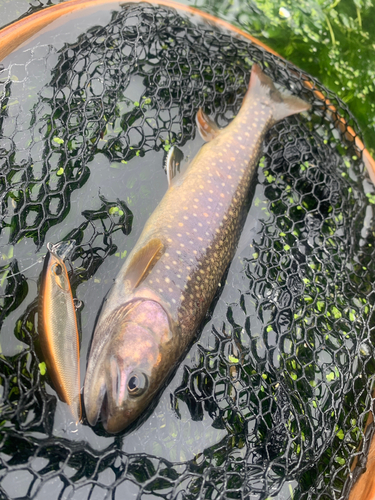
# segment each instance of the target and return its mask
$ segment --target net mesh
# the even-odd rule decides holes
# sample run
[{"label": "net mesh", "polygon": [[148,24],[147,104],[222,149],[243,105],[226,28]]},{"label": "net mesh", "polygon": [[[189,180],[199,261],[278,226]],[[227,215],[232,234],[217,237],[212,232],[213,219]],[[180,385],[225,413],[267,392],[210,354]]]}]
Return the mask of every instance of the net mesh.
[{"label": "net mesh", "polygon": [[[109,24],[88,29],[75,40],[56,49],[52,44],[39,44],[4,63],[0,76],[1,167],[0,172],[2,258],[8,262],[0,267],[0,321],[4,324],[0,339],[9,331],[23,345],[19,353],[0,356],[1,423],[0,428],[0,498],[116,499],[125,498],[204,499],[265,499],[270,497],[308,499],[342,499],[351,484],[350,468],[354,455],[360,455],[364,424],[371,407],[372,375],[375,369],[373,354],[373,280],[374,229],[371,188],[366,181],[358,152],[338,133],[314,90],[319,90],[356,131],[360,128],[344,103],[313,78],[248,41],[167,8],[141,5],[126,5],[113,12]],[[201,106],[224,127],[239,110],[253,63],[258,63],[273,81],[313,104],[309,117],[291,117],[275,126],[267,136],[249,218],[256,214],[256,229],[249,232],[249,241],[227,276],[223,292],[212,307],[201,336],[176,376],[180,377],[170,392],[170,404],[178,420],[184,406],[193,422],[206,421],[225,436],[213,445],[197,450],[194,458],[174,461],[163,458],[162,454],[125,451],[124,437],[110,438],[97,429],[106,442],[101,448],[54,435],[55,395],[47,389],[37,345],[37,301],[34,284],[19,271],[25,266],[13,257],[13,250],[26,241],[39,251],[53,225],[61,225],[64,238],[73,238],[78,242],[70,269],[73,291],[93,277],[108,257],[119,252],[113,237],[131,235],[133,215],[126,200],[102,198],[97,210],[84,210],[82,224],[64,229],[63,223],[71,209],[72,192],[81,189],[90,179],[90,163],[98,154],[129,169],[136,157],[145,158],[174,144],[183,146],[196,136],[195,114]],[[141,81],[145,89],[136,101],[128,96],[133,81]],[[149,172],[164,176],[159,164],[155,164]],[[50,79],[41,86],[39,75],[49,73]],[[236,291],[228,300],[226,287]],[[306,88],[306,79],[314,84],[312,89]]]}]

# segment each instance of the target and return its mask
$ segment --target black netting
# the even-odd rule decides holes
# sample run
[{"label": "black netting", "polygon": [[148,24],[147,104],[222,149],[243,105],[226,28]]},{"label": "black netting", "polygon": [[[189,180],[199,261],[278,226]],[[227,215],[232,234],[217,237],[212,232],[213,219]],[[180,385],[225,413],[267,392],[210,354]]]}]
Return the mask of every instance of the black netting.
[{"label": "black netting", "polygon": [[[37,40],[5,59],[0,75],[1,168],[0,172],[1,216],[0,319],[2,323],[0,366],[1,421],[0,428],[0,498],[113,499],[131,498],[154,499],[265,499],[270,497],[302,499],[339,499],[363,435],[364,424],[371,405],[373,358],[373,289],[374,227],[371,189],[364,176],[360,154],[340,135],[313,89],[320,91],[356,131],[359,127],[345,104],[311,77],[246,40],[167,8],[126,4],[98,23],[67,42],[53,32],[47,41]],[[249,215],[235,258],[212,307],[201,336],[179,368],[161,400],[142,427],[116,437],[107,436],[98,425],[94,432],[84,425],[75,437],[64,420],[64,410],[50,387],[39,356],[37,334],[37,277],[43,264],[21,272],[45,253],[45,243],[73,237],[78,244],[70,265],[73,291],[85,304],[79,313],[82,335],[82,371],[97,309],[126,255],[166,188],[163,157],[173,143],[178,144],[189,157],[199,148],[194,117],[201,106],[224,127],[238,111],[255,61],[276,83],[313,104],[309,117],[294,116],[273,127],[265,142]],[[316,87],[307,89],[306,79]]]}]

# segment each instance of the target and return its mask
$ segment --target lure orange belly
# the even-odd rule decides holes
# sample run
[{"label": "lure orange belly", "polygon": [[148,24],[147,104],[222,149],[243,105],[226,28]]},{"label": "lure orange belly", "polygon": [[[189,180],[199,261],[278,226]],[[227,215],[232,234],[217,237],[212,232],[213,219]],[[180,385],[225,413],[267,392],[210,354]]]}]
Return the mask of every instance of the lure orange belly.
[{"label": "lure orange belly", "polygon": [[59,245],[49,245],[49,252],[45,259],[39,298],[38,325],[40,343],[47,368],[54,387],[60,399],[68,404],[76,422],[81,419],[80,387],[79,352],[79,340],[75,307],[67,271],[63,258],[70,247],[64,243]]}]

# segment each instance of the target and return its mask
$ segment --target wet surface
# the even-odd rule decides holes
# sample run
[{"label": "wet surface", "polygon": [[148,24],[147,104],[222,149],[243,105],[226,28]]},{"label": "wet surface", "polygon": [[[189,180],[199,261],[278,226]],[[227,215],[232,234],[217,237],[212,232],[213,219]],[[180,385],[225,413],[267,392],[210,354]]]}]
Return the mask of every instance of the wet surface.
[{"label": "wet surface", "polygon": [[[368,403],[364,388],[372,369],[372,276],[368,267],[373,255],[372,211],[358,159],[332,130],[318,106],[310,117],[292,118],[276,126],[267,139],[251,197],[252,203],[234,260],[222,283],[199,338],[186,355],[156,405],[148,411],[143,422],[117,437],[106,435],[99,423],[93,430],[85,423],[76,427],[65,404],[59,401],[41,366],[37,349],[36,302],[46,244],[74,236],[79,247],[70,264],[74,295],[84,303],[78,314],[81,334],[81,385],[85,374],[88,350],[98,311],[127,254],[131,251],[146,221],[166,191],[165,156],[173,140],[183,151],[187,162],[203,144],[195,133],[194,116],[201,105],[224,126],[238,111],[253,59],[262,62],[267,57],[270,75],[282,85],[292,78],[294,87],[307,98],[297,76],[281,77],[277,60],[245,42],[236,41],[169,11],[134,7],[94,13],[47,31],[7,58],[0,76],[2,96],[2,192],[1,275],[2,296],[1,359],[1,385],[3,398],[1,494],[6,497],[57,498],[197,498],[291,498],[309,498],[313,490],[320,499],[327,483],[338,499],[348,471],[351,453],[356,449]],[[336,468],[335,482],[331,483],[331,468]]]}]

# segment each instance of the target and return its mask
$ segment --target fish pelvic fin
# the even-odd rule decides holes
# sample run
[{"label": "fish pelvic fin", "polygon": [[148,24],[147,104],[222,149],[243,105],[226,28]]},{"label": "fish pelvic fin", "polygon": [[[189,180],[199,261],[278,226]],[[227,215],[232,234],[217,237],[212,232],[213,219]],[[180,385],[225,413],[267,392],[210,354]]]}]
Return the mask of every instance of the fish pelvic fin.
[{"label": "fish pelvic fin", "polygon": [[164,249],[164,245],[157,237],[148,242],[131,256],[125,272],[124,278],[127,290],[133,290],[138,287],[141,282],[148,274],[162,255]]},{"label": "fish pelvic fin", "polygon": [[182,173],[186,166],[182,168],[181,164],[184,158],[183,152],[176,146],[173,146],[169,151],[166,160],[165,169],[166,167],[168,182],[168,187],[170,187],[175,177]]},{"label": "fish pelvic fin", "polygon": [[[273,82],[261,69],[257,64],[254,64],[252,68],[250,82],[244,103],[248,100],[256,100],[262,102],[272,109],[272,120],[275,123],[291,115],[306,111],[310,109],[310,104],[297,97],[283,94],[276,89]],[[242,109],[247,107],[243,104]]]},{"label": "fish pelvic fin", "polygon": [[200,134],[203,140],[209,142],[220,134],[220,129],[213,120],[208,117],[200,107],[196,116],[196,123]]}]

